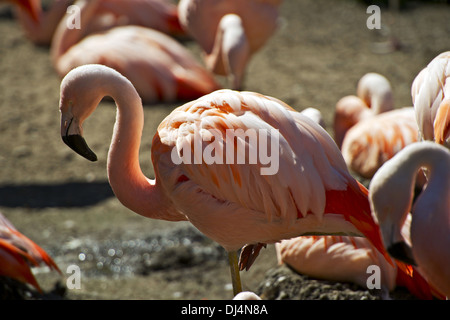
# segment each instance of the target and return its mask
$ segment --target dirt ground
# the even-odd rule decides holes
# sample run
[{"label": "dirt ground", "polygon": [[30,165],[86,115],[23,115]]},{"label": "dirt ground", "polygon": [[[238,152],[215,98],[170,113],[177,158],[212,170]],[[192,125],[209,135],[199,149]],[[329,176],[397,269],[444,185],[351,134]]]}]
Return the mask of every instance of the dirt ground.
[{"label": "dirt ground", "polygon": [[[63,277],[39,268],[36,275],[48,298],[84,299],[228,299],[232,297],[226,254],[221,247],[202,236],[188,223],[174,223],[145,219],[124,208],[113,195],[107,181],[106,158],[115,117],[115,109],[112,103],[104,102],[83,127],[91,147],[98,155],[99,161],[91,164],[74,153],[61,142],[58,104],[60,80],[50,65],[48,48],[35,46],[24,37],[21,28],[9,13],[9,7],[2,5],[0,10],[0,211],[23,233],[47,250],[62,270]],[[263,49],[254,56],[248,67],[244,89],[276,97],[298,110],[313,106],[321,110],[329,131],[335,105],[342,96],[355,93],[357,80],[366,72],[380,72],[392,82],[396,107],[411,105],[410,87],[415,76],[437,54],[450,49],[450,7],[442,2],[405,1],[400,11],[394,12],[381,5],[381,30],[369,30],[366,25],[368,4],[362,1],[346,0],[284,0],[281,10],[280,28]],[[244,289],[254,291],[270,299],[376,299],[379,295],[351,285],[312,281],[284,267],[277,267],[274,245],[269,245],[261,254],[250,271],[241,273]],[[178,104],[145,105],[145,125],[141,150],[141,163],[144,173],[153,178],[150,156],[151,141],[157,126]],[[67,266],[76,265],[81,269],[81,289],[66,288]],[[184,43],[197,55],[198,47],[190,40]],[[299,292],[299,287],[314,286],[315,290]]]}]

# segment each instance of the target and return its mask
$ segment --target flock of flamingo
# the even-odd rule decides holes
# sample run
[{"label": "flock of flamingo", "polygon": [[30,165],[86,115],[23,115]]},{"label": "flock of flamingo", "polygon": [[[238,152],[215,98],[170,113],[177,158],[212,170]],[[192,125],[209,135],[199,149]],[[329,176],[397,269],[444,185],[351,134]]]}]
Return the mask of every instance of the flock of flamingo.
[{"label": "flock of flamingo", "polygon": [[[365,287],[368,265],[377,265],[382,271],[382,288],[386,298],[396,286],[403,286],[420,299],[444,299],[450,295],[450,51],[439,54],[415,78],[411,90],[413,106],[394,108],[390,83],[383,75],[369,73],[360,79],[355,95],[344,97],[336,103],[333,139],[325,129],[318,110],[312,109],[299,112],[278,99],[257,93],[240,91],[249,59],[270,37],[276,29],[281,0],[229,0],[225,1],[181,0],[178,5],[162,0],[81,0],[75,2],[86,25],[79,29],[67,27],[67,6],[74,1],[55,0],[47,12],[42,11],[40,0],[10,1],[18,4],[18,18],[32,42],[51,45],[51,58],[56,71],[62,78],[60,90],[61,133],[64,142],[77,153],[91,161],[98,159],[84,139],[82,125],[105,96],[112,97],[117,107],[117,116],[107,162],[108,179],[115,195],[124,206],[145,217],[173,221],[187,220],[208,237],[219,243],[228,252],[234,293],[237,299],[259,297],[242,293],[239,271],[250,268],[265,244],[275,243],[278,261],[299,272],[320,278],[354,282]],[[258,130],[270,128],[279,131],[279,171],[273,175],[260,175],[261,164],[205,164],[173,163],[170,152],[193,144],[199,133],[205,142],[211,128],[223,133],[228,129]],[[42,263],[59,271],[57,266],[44,250],[16,230],[4,216],[0,216],[0,275],[12,277],[40,288],[29,268]],[[189,100],[171,112],[160,124],[153,138],[151,148],[155,179],[147,178],[140,169],[139,151],[144,123],[142,102]],[[203,50],[205,69],[174,37],[192,37]],[[230,89],[220,88],[214,75],[226,75]],[[356,180],[351,172],[371,180],[368,189]],[[223,140],[215,136],[216,142],[223,146],[227,144],[224,133]],[[413,200],[415,187],[420,187],[420,194]],[[247,153],[252,146],[243,141]]]}]

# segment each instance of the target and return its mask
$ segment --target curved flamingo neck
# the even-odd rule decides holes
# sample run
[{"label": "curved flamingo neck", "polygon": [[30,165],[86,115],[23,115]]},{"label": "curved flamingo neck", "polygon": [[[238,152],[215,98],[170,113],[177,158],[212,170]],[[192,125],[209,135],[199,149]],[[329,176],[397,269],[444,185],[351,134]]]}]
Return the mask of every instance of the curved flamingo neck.
[{"label": "curved flamingo neck", "polygon": [[425,212],[441,211],[435,207],[445,203],[445,201],[439,201],[439,194],[444,190],[450,190],[450,176],[448,168],[450,156],[446,150],[442,148],[432,149],[425,149],[414,152],[410,155],[410,165],[406,168],[410,170],[408,174],[415,178],[418,170],[423,167],[427,178],[427,183],[425,188],[416,200],[416,206],[423,205],[425,202],[428,208]]},{"label": "curved flamingo neck", "polygon": [[[416,176],[419,169],[423,167],[426,171],[427,178],[427,185],[416,200],[414,211],[418,206],[426,204],[428,208],[424,211],[431,213],[437,209],[429,207],[439,205],[441,201],[436,200],[436,196],[439,197],[439,190],[448,190],[450,187],[450,177],[448,173],[448,155],[445,150],[436,144],[431,142],[421,142],[416,144],[417,145],[426,143],[430,144],[430,148],[418,149],[413,147],[407,152],[403,153],[401,157],[398,157],[397,166],[393,166],[392,171],[399,183],[393,184],[391,188],[386,191],[388,193],[396,194],[395,207],[402,206],[403,210],[398,210],[399,219],[403,219],[411,209],[411,205]],[[435,199],[429,202],[430,197]],[[401,196],[400,193],[405,194],[405,196]]]},{"label": "curved flamingo neck", "polygon": [[186,218],[173,209],[170,201],[157,183],[144,175],[139,164],[139,152],[144,121],[143,107],[139,96],[137,92],[130,82],[125,78],[120,78],[114,77],[114,81],[106,81],[105,95],[111,96],[115,100],[117,108],[117,116],[108,157],[107,167],[109,182],[116,196],[122,204],[131,210],[141,215],[151,218],[173,221],[186,220]]},{"label": "curved flamingo neck", "polygon": [[81,0],[76,2],[76,6],[79,10],[80,28],[73,27],[69,27],[68,20],[69,18],[73,18],[71,13],[67,12],[61,20],[56,28],[52,41],[50,53],[52,63],[57,70],[61,69],[58,66],[60,59],[71,47],[82,39],[85,35],[88,23],[93,16],[99,4],[99,0]]}]

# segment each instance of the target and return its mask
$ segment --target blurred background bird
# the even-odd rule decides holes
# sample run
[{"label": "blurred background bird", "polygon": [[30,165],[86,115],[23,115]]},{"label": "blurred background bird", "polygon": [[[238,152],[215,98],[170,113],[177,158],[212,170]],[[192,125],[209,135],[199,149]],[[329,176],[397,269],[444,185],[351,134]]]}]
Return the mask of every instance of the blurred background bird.
[{"label": "blurred background bird", "polygon": [[8,277],[30,285],[39,291],[42,292],[41,288],[36,279],[32,271],[32,268],[44,265],[48,266],[51,270],[61,272],[56,264],[50,256],[38,245],[17,230],[12,224],[4,215],[0,213],[0,275]]},{"label": "blurred background bird", "polygon": [[[87,20],[83,20],[83,35],[85,36],[92,33],[106,30],[116,26],[125,25],[137,25],[154,29],[174,37],[184,37],[185,33],[179,22],[177,8],[176,4],[167,0],[100,0],[94,14]],[[33,0],[29,0],[34,12],[38,19],[29,15],[25,7],[20,7],[17,11],[17,17],[27,36],[32,42],[38,45],[50,45],[57,26],[69,10],[74,13],[75,8],[70,6],[77,3],[73,0],[55,0],[49,1]]]},{"label": "blurred background bird", "polygon": [[[61,77],[65,76],[70,70],[78,66],[88,64],[101,64],[111,67],[125,75],[134,84],[145,104],[158,101],[169,102],[194,99],[220,88],[212,74],[201,65],[184,46],[174,39],[165,34],[154,29],[130,25],[114,27],[102,32],[91,33],[84,37],[83,25],[79,28],[67,28],[65,17],[59,24],[52,41],[51,50],[51,58],[55,69]],[[75,3],[80,10],[80,18],[84,21],[89,21],[96,11],[102,0],[94,0],[90,1],[80,0]],[[71,13],[67,13],[66,17],[70,17]]]},{"label": "blurred background bird", "polygon": [[207,68],[215,74],[227,77],[229,88],[238,90],[242,89],[246,68],[252,56],[267,43],[269,39],[275,32],[278,26],[279,10],[282,0],[221,0],[217,1],[199,0],[180,0],[178,7],[179,17],[181,25],[186,31],[202,48]]}]

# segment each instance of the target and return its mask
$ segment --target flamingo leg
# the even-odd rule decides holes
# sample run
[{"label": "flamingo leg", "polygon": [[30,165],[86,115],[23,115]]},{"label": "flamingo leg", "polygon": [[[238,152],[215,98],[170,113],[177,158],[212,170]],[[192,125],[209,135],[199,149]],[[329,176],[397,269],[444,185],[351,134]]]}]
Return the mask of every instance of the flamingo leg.
[{"label": "flamingo leg", "polygon": [[229,263],[230,267],[233,290],[234,295],[235,297],[238,293],[242,292],[242,287],[240,277],[240,271],[238,265],[238,259],[237,252],[235,251],[230,251],[232,252],[228,252]]}]

